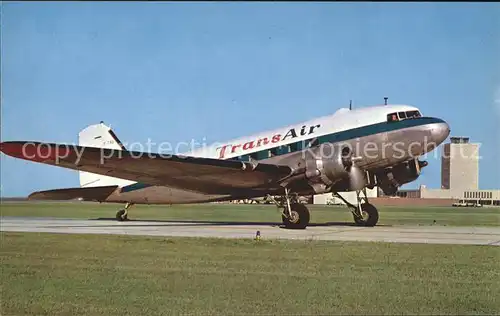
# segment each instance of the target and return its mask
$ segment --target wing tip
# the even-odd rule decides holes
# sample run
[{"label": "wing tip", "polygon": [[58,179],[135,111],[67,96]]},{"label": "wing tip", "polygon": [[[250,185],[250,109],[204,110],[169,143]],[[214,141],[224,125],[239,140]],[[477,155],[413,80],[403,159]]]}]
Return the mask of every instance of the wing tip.
[{"label": "wing tip", "polygon": [[54,160],[58,156],[64,155],[68,153],[58,148],[54,149],[54,144],[43,143],[30,141],[7,141],[0,143],[0,151],[5,154],[12,157],[31,161],[40,162],[48,160]]},{"label": "wing tip", "polygon": [[11,141],[7,141],[5,142],[1,142],[0,145],[0,152],[10,156],[17,157],[19,154],[20,150],[25,142]]}]

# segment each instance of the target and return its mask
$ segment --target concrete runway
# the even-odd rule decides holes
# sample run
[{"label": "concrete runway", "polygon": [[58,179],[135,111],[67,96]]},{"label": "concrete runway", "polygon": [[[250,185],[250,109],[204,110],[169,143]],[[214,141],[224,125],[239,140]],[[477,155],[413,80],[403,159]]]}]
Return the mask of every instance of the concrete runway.
[{"label": "concrete runway", "polygon": [[347,223],[334,223],[308,226],[306,230],[293,230],[280,228],[278,223],[239,223],[180,221],[147,221],[133,220],[125,222],[119,222],[109,219],[86,220],[21,217],[2,217],[0,221],[0,232],[39,232],[85,234],[109,234],[132,235],[165,236],[194,237],[245,238],[255,238],[256,232],[260,230],[262,239],[332,240],[349,241],[370,241],[410,243],[457,244],[488,245],[500,246],[500,227],[461,227],[439,226],[389,226],[361,227],[351,226]]}]

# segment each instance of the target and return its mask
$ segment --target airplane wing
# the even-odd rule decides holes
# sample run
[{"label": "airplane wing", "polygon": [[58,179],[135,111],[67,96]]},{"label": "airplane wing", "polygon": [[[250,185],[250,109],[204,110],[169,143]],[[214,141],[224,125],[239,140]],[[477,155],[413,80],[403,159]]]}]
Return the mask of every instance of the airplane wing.
[{"label": "airplane wing", "polygon": [[257,163],[251,163],[232,160],[223,160],[151,153],[60,144],[33,142],[20,142],[15,141],[0,143],[0,151],[12,157],[60,167],[83,171],[135,181],[150,185],[161,185],[209,194],[224,194],[237,195],[250,190],[280,189],[278,181],[291,173],[291,168],[287,166]]}]

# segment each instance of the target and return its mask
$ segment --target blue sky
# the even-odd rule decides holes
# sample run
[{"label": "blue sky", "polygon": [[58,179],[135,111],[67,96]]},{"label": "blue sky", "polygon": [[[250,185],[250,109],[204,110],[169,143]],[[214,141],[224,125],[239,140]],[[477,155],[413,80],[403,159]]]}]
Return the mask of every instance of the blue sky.
[{"label": "blue sky", "polygon": [[[30,140],[75,143],[80,129],[102,120],[111,125],[123,142],[167,141],[172,142],[196,140],[221,141],[329,114],[353,101],[355,107],[381,104],[386,94],[390,103],[412,104],[420,108],[425,115],[443,118],[450,124],[453,136],[471,136],[471,141],[481,143],[480,188],[500,188],[500,130],[498,124],[500,116],[500,5],[496,3],[273,3],[221,3],[99,2],[7,3],[2,4],[1,37],[2,89],[1,140]],[[22,196],[36,190],[78,186],[78,175],[75,171],[18,160],[1,155],[1,173],[2,196]],[[421,185],[440,187],[440,159],[430,159],[423,175],[407,188]]]}]

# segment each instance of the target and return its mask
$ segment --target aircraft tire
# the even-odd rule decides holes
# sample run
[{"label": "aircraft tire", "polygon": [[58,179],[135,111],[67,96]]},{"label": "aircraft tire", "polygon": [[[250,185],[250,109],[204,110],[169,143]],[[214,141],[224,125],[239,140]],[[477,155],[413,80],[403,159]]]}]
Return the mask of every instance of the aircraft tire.
[{"label": "aircraft tire", "polygon": [[291,210],[295,220],[288,219],[285,215],[282,215],[282,220],[285,227],[291,229],[305,229],[309,223],[310,219],[310,214],[308,208],[303,204],[298,203],[291,204]]},{"label": "aircraft tire", "polygon": [[365,218],[359,218],[353,215],[355,223],[359,226],[373,227],[377,224],[379,217],[378,211],[376,207],[372,204],[368,203],[362,203],[361,206],[364,217]]},{"label": "aircraft tire", "polygon": [[123,209],[119,210],[116,214],[116,220],[119,221],[124,221],[128,219],[127,216],[126,211]]}]

